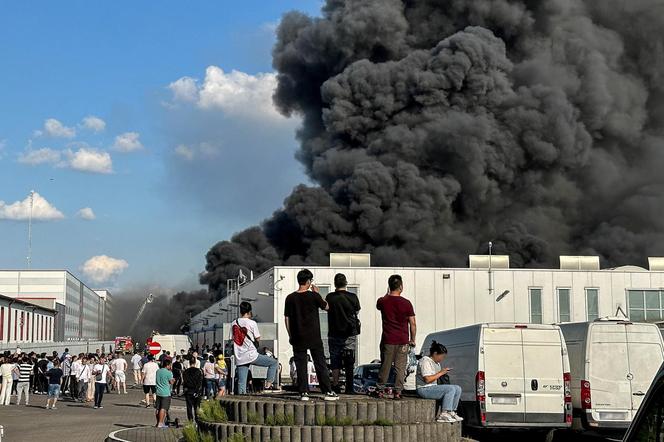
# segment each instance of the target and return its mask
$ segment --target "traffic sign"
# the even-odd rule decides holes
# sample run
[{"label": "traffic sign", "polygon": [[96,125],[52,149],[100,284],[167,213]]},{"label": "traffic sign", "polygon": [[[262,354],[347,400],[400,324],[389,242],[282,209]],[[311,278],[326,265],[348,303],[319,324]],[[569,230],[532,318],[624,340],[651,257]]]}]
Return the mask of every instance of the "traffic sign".
[{"label": "traffic sign", "polygon": [[149,352],[153,355],[157,355],[161,350],[161,346],[158,342],[154,341],[151,341],[148,346],[148,348]]}]

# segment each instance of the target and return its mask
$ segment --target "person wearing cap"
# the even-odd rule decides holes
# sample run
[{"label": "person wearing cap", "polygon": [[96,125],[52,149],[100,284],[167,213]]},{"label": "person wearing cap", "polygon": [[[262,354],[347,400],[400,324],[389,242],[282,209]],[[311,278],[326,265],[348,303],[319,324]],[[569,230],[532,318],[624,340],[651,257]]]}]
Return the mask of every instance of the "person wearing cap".
[{"label": "person wearing cap", "polygon": [[238,385],[238,394],[242,395],[247,393],[246,385],[250,365],[267,367],[268,371],[265,386],[265,390],[279,390],[277,379],[278,364],[278,360],[258,353],[260,334],[257,324],[252,318],[252,307],[250,303],[245,301],[240,304],[240,317],[233,322],[231,328],[231,338],[233,341],[235,362],[237,367]]}]

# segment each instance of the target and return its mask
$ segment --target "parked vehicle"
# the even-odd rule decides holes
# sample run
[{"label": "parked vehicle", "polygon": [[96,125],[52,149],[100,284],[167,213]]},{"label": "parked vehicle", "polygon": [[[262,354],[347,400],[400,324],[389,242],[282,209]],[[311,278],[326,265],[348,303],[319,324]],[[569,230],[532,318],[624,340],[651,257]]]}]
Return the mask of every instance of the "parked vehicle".
[{"label": "parked vehicle", "polygon": [[642,403],[625,435],[623,442],[660,442],[664,441],[664,364],[659,370],[643,399]]},{"label": "parked vehicle", "polygon": [[453,369],[449,374],[451,383],[460,385],[463,390],[460,409],[468,426],[483,428],[532,428],[545,429],[570,428],[572,421],[572,412],[569,365],[564,338],[558,326],[552,325],[486,323],[429,334],[422,345],[422,352],[426,354],[433,340],[447,346],[448,352],[444,365]]},{"label": "parked vehicle", "polygon": [[151,338],[153,342],[156,342],[160,344],[162,350],[170,351],[170,354],[173,356],[180,354],[180,350],[188,351],[191,346],[191,342],[188,335],[178,335],[176,334],[172,335],[168,335],[154,334]]},{"label": "parked vehicle", "polygon": [[[378,362],[369,364],[361,365],[355,368],[353,376],[353,382],[354,392],[358,394],[369,394],[375,391],[378,380],[378,374],[381,366]],[[392,369],[388,378],[388,385],[394,385],[395,379],[395,370]]]},{"label": "parked vehicle", "polygon": [[572,395],[574,414],[574,428],[582,429],[627,429],[642,402],[648,388],[664,360],[664,343],[659,329],[655,324],[637,323],[615,318],[602,318],[592,322],[560,324],[567,345],[572,383]]},{"label": "parked vehicle", "polygon": [[131,354],[134,350],[134,346],[132,338],[129,336],[123,336],[114,338],[114,345],[115,351],[119,352],[123,354]]}]

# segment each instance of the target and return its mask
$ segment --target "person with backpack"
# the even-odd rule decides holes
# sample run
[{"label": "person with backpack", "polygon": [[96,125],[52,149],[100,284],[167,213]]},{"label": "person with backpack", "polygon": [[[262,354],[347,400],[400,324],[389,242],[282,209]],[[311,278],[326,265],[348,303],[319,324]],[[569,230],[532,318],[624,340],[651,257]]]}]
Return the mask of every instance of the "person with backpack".
[{"label": "person with backpack", "polygon": [[235,363],[237,367],[238,385],[238,394],[243,395],[247,392],[246,386],[247,382],[249,367],[251,365],[267,367],[268,371],[265,386],[265,390],[279,390],[277,379],[278,363],[277,359],[264,355],[258,353],[260,334],[257,324],[252,318],[252,307],[250,303],[245,301],[240,304],[240,317],[234,321],[231,328],[233,344]]},{"label": "person with backpack", "polygon": [[199,408],[201,401],[201,391],[203,387],[204,376],[202,370],[201,370],[195,366],[195,357],[191,354],[188,359],[189,363],[189,367],[182,373],[183,381],[183,392],[185,397],[188,421],[191,421],[195,419],[197,409]]},{"label": "person with backpack", "polygon": [[342,388],[339,384],[340,370],[344,368],[345,380],[345,394],[353,394],[353,374],[357,341],[357,337],[360,333],[360,322],[357,315],[360,309],[359,299],[356,294],[347,291],[347,278],[343,273],[337,273],[334,278],[335,291],[327,295],[326,300],[329,306],[328,317],[328,337],[332,374],[332,387],[335,392],[340,393]]}]

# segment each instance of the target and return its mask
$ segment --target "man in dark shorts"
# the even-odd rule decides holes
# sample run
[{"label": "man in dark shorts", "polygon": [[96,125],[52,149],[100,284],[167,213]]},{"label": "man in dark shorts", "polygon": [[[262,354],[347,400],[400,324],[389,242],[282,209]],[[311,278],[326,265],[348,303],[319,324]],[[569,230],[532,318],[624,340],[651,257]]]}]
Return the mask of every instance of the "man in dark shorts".
[{"label": "man in dark shorts", "polygon": [[320,296],[318,288],[313,283],[313,274],[307,268],[298,272],[297,279],[299,286],[298,290],[287,296],[284,309],[285,323],[289,336],[289,341],[293,348],[293,352],[297,369],[297,382],[301,401],[309,401],[308,388],[308,364],[307,351],[310,351],[318,379],[320,388],[326,401],[334,401],[339,399],[338,395],[332,391],[320,332],[319,309],[328,310],[327,302]]},{"label": "man in dark shorts", "polygon": [[388,280],[389,293],[378,299],[376,307],[381,313],[382,318],[381,365],[377,387],[379,396],[382,396],[392,365],[394,365],[396,373],[394,392],[394,399],[401,399],[401,393],[404,384],[406,367],[408,359],[409,346],[415,346],[416,332],[416,325],[414,309],[410,301],[402,297],[403,287],[403,282],[400,275],[391,275]]},{"label": "man in dark shorts", "polygon": [[155,402],[157,426],[159,428],[166,428],[167,426],[164,421],[170,407],[171,401],[171,386],[175,381],[171,369],[171,361],[169,358],[165,358],[162,363],[162,368],[159,369],[156,374],[156,400]]},{"label": "man in dark shorts", "polygon": [[355,361],[355,355],[360,323],[357,314],[361,308],[357,294],[346,291],[347,281],[345,274],[339,273],[334,277],[335,291],[327,295],[326,300],[329,306],[328,317],[328,337],[332,374],[332,389],[339,394],[341,390],[339,383],[340,370],[344,368],[345,380],[345,394],[353,394],[353,373]]},{"label": "man in dark shorts", "polygon": [[150,354],[148,357],[148,362],[143,365],[142,372],[142,378],[143,390],[145,394],[145,400],[146,408],[150,406],[150,393],[154,398],[156,394],[156,374],[159,369],[158,364],[154,360],[154,356]]}]

